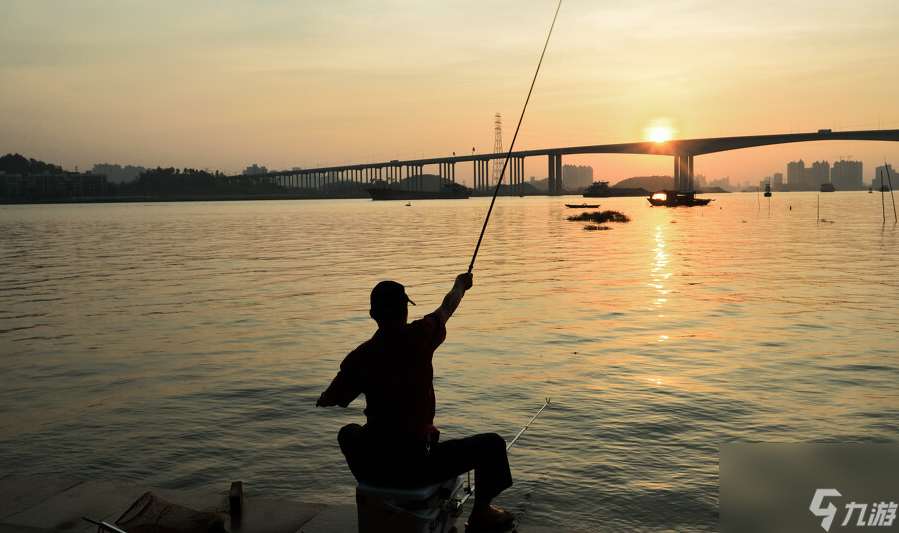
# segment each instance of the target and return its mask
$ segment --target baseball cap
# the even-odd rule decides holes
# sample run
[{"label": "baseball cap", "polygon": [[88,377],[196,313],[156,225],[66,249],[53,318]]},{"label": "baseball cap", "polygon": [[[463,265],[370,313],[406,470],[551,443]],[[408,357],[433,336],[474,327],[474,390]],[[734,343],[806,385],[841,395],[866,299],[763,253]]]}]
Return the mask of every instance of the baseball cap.
[{"label": "baseball cap", "polygon": [[392,311],[401,307],[408,303],[415,305],[415,303],[406,295],[404,286],[396,281],[386,280],[378,283],[372,290],[370,298],[371,310],[373,314],[380,314],[381,311]]}]

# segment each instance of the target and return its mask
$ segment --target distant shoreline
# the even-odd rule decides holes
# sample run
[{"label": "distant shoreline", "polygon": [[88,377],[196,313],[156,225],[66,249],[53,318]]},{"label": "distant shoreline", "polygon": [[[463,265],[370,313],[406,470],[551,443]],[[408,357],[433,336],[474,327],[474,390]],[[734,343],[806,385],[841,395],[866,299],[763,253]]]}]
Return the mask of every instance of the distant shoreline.
[{"label": "distant shoreline", "polygon": [[214,201],[218,202],[266,200],[311,200],[334,199],[370,199],[369,195],[361,196],[301,195],[218,195],[212,196],[190,195],[164,196],[105,196],[89,197],[55,198],[24,199],[12,201],[5,199],[0,199],[0,205],[67,204],[94,203],[128,203],[165,202],[193,202]]},{"label": "distant shoreline", "polygon": [[[288,200],[334,200],[357,199],[371,200],[369,195],[351,195],[341,196],[325,195],[269,195],[224,195],[208,196],[188,195],[166,196],[110,196],[59,198],[50,198],[11,200],[0,198],[0,206],[24,205],[59,204],[123,203],[154,203],[177,202],[224,202],[247,201]],[[696,194],[721,194],[744,193],[754,193],[758,191],[701,191]],[[818,191],[774,191],[778,194],[810,192]],[[834,193],[851,192],[866,192],[863,190],[839,190]],[[581,193],[566,193],[558,196],[582,196]],[[524,196],[557,196],[544,193],[542,194],[528,194]],[[472,194],[473,198],[491,196],[488,194],[477,194]],[[500,196],[519,196],[517,195],[501,194]]]}]

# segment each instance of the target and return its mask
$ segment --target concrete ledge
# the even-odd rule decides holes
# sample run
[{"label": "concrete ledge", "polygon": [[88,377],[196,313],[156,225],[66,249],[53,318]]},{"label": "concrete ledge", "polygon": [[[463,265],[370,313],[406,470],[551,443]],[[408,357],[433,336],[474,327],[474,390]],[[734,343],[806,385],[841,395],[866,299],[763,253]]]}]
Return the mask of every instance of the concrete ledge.
[{"label": "concrete ledge", "polygon": [[193,509],[221,514],[228,529],[235,533],[294,533],[328,507],[324,504],[311,504],[279,499],[270,499],[255,497],[246,498],[241,522],[232,524],[228,513],[227,486],[204,490],[175,490],[157,489],[126,483],[103,481],[86,481],[40,478],[7,478],[0,479],[0,499],[2,511],[0,518],[0,533],[16,531],[29,532],[94,532],[97,528],[82,520],[82,516],[113,523],[144,493],[150,490],[167,500]]},{"label": "concrete ledge", "polygon": [[[245,497],[243,514],[239,522],[232,523],[228,514],[228,484],[196,490],[168,490],[110,481],[81,481],[69,479],[0,477],[0,533],[94,533],[96,528],[80,518],[84,516],[112,523],[128,509],[144,492],[151,491],[171,502],[201,511],[219,513],[225,520],[226,529],[234,533],[353,533],[357,531],[357,516],[355,504],[330,505],[259,497]],[[518,533],[546,533],[560,531],[575,531],[567,527],[540,527],[525,525],[518,528]],[[460,533],[464,533],[465,513],[459,519],[457,526]]]},{"label": "concrete ledge", "polygon": [[78,485],[81,481],[73,479],[45,478],[41,477],[29,478],[22,478],[6,477],[0,480],[0,503],[0,522],[5,522],[7,517],[26,510],[53,496]]},{"label": "concrete ledge", "polygon": [[318,533],[355,532],[358,530],[357,519],[357,511],[355,505],[346,504],[329,506],[300,528],[297,533]]}]

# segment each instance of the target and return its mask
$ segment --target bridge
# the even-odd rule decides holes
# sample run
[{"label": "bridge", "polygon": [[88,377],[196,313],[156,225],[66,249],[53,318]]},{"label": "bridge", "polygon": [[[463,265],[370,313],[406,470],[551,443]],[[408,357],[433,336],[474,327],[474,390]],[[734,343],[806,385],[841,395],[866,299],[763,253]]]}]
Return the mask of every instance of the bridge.
[{"label": "bridge", "polygon": [[[516,151],[511,154],[506,183],[520,191],[524,181],[524,160],[529,157],[547,157],[549,194],[562,194],[562,159],[564,155],[585,154],[635,154],[669,156],[674,157],[674,171],[675,189],[684,192],[693,191],[694,172],[693,167],[694,157],[717,152],[788,143],[835,140],[888,141],[899,141],[899,130],[835,131],[824,129],[816,132],[672,140],[661,142],[647,142],[563,147]],[[489,175],[491,160],[507,157],[508,152],[501,153],[481,154],[356,164],[273,172],[249,177],[258,180],[264,180],[289,189],[303,189],[322,190],[335,185],[380,183],[390,185],[406,179],[406,186],[412,190],[420,190],[423,185],[422,175],[426,166],[437,166],[437,174],[446,181],[455,183],[455,164],[472,162],[474,172],[474,190],[490,190]]]}]

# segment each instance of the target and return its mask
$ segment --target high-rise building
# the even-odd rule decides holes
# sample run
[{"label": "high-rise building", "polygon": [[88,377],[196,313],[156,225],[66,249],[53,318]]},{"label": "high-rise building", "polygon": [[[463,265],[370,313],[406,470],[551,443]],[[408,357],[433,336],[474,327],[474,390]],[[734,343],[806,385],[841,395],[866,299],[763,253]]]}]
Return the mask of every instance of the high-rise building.
[{"label": "high-rise building", "polygon": [[725,190],[731,191],[735,188],[739,189],[739,184],[735,185],[732,185],[729,177],[722,177],[724,178],[715,179],[708,182],[708,187],[719,187]]},{"label": "high-rise building", "polygon": [[805,177],[806,171],[804,162],[801,158],[799,161],[795,161],[787,163],[787,183],[790,190],[800,190],[805,189]]},{"label": "high-rise building", "polygon": [[830,182],[830,165],[828,161],[816,161],[806,171],[806,187],[812,190],[818,190],[821,184],[828,183]]},{"label": "high-rise building", "polygon": [[804,161],[800,159],[801,160],[788,163],[787,168],[787,190],[819,190],[821,184],[830,182],[830,164],[826,161],[816,161],[810,167],[806,167]]},{"label": "high-rise building", "polygon": [[899,188],[899,185],[896,172],[894,168],[891,164],[885,164],[875,168],[874,176],[872,182],[872,186],[875,190],[879,190],[881,187],[881,183],[888,186],[891,184],[894,189]]},{"label": "high-rise building", "polygon": [[562,173],[564,189],[574,190],[589,187],[593,182],[593,170],[592,166],[586,165],[582,166],[576,165],[563,165]]},{"label": "high-rise building", "polygon": [[779,191],[783,190],[784,186],[784,178],[783,174],[778,172],[773,174],[770,181],[772,190]]},{"label": "high-rise building", "polygon": [[861,161],[841,160],[835,162],[831,170],[831,181],[837,190],[857,190],[863,188],[863,166]]}]

